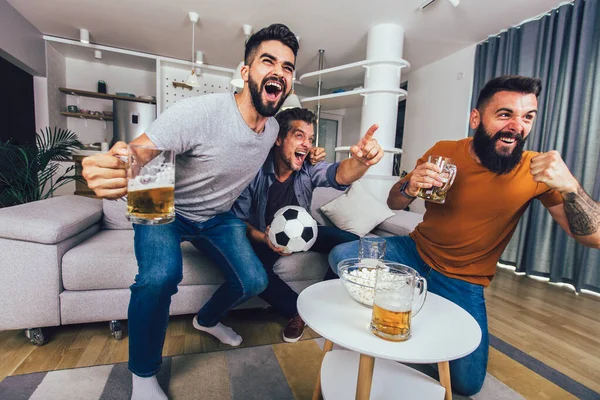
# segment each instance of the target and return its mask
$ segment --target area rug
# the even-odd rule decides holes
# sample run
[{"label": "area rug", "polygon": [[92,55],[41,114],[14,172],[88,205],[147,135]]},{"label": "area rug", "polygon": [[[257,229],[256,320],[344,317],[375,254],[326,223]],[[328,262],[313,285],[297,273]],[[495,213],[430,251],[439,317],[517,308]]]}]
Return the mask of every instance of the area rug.
[{"label": "area rug", "polygon": [[[237,400],[300,400],[311,399],[320,359],[323,339],[312,339],[291,344],[285,343],[163,358],[163,366],[157,378],[170,399]],[[76,400],[106,400],[129,399],[131,394],[131,375],[125,363],[12,376],[0,382],[0,399],[7,400]],[[472,398],[501,400],[523,399],[515,391],[488,374],[482,391]],[[454,399],[468,399],[455,394]]]}]

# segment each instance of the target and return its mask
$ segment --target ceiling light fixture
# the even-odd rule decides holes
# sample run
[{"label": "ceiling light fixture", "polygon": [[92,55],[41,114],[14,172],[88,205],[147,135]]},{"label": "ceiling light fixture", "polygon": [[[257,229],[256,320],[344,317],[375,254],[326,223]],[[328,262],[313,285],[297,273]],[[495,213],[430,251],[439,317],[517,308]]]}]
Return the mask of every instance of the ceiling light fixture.
[{"label": "ceiling light fixture", "polygon": [[[232,86],[236,88],[242,89],[244,86],[244,82],[241,76],[241,68],[245,65],[245,61],[243,59],[237,66],[231,81]],[[244,23],[243,27],[243,31],[245,36],[245,45],[249,38],[252,33],[252,26]]]},{"label": "ceiling light fixture", "polygon": [[[436,0],[426,0],[418,7],[421,11],[433,4]],[[454,7],[458,7],[460,0],[448,0]]]},{"label": "ceiling light fixture", "polygon": [[198,64],[202,65],[203,63],[203,52],[199,50],[197,51],[196,52],[196,64]]},{"label": "ceiling light fixture", "polygon": [[[280,109],[281,110],[283,110],[293,108],[297,108],[301,107],[301,103],[299,98],[296,94],[294,88],[294,87],[296,80],[296,71],[294,70],[292,85],[292,89],[290,94],[286,99],[282,105]],[[300,37],[296,35],[296,38],[299,44],[300,41]]]},{"label": "ceiling light fixture", "polygon": [[103,59],[102,58],[102,52],[99,50],[95,50],[94,55],[95,58],[99,60]]},{"label": "ceiling light fixture", "polygon": [[199,16],[196,12],[189,12],[188,16],[192,24],[192,48],[191,52],[192,58],[191,63],[192,61],[192,66],[190,74],[185,82],[188,86],[196,87],[200,85],[197,74],[195,70],[195,64],[194,60],[195,50],[195,33],[196,23],[198,22]]},{"label": "ceiling light fixture", "polygon": [[89,31],[85,29],[81,28],[83,29],[80,29],[80,42],[87,44],[89,44]]}]

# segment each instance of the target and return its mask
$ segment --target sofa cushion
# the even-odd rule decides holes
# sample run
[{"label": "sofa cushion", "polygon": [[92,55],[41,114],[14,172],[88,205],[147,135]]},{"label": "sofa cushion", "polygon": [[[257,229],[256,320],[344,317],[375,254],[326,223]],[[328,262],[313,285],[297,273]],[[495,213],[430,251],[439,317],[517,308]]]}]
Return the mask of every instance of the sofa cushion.
[{"label": "sofa cushion", "polygon": [[[63,286],[67,290],[126,289],[132,284],[137,273],[137,264],[134,252],[133,237],[135,233],[131,230],[104,230],[72,249],[64,255],[62,262],[62,272]],[[322,279],[328,264],[326,256],[310,252],[305,252],[282,258],[275,264],[275,269],[285,281]],[[182,246],[183,256],[183,279],[180,285],[217,284],[224,282],[223,276],[218,268],[189,242],[184,242]]]},{"label": "sofa cushion", "polygon": [[349,190],[343,194],[320,208],[327,217],[339,228],[353,233],[362,237],[370,232],[380,223],[394,215],[388,206],[371,195],[368,192],[359,181],[353,183]]},{"label": "sofa cushion", "polygon": [[318,224],[328,226],[335,226],[320,209],[320,207],[328,203],[343,194],[345,192],[333,188],[325,187],[318,187],[314,189],[313,194],[311,205],[311,214]]},{"label": "sofa cushion", "polygon": [[133,230],[132,223],[126,218],[127,205],[127,201],[126,197],[114,200],[103,199],[103,229],[112,229],[121,230],[125,229],[129,230]]},{"label": "sofa cushion", "polygon": [[400,211],[395,211],[395,215],[387,219],[377,226],[373,231],[373,233],[379,236],[406,236],[415,229],[417,225],[424,219],[422,214],[402,210]]},{"label": "sofa cushion", "polygon": [[70,196],[59,196],[48,199],[0,209],[0,219],[2,223],[0,227],[0,237],[10,239],[20,240],[45,244],[55,244],[73,236],[83,231],[102,219],[102,204],[100,200],[79,196],[68,195]]}]

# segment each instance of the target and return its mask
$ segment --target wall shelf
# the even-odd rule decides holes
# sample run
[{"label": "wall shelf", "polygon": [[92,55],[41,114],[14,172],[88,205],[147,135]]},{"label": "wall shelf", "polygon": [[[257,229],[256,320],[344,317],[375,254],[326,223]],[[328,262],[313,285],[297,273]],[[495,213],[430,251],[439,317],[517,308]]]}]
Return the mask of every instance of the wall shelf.
[{"label": "wall shelf", "polygon": [[322,111],[361,107],[363,104],[363,98],[373,94],[391,94],[402,98],[407,96],[407,92],[404,90],[399,88],[393,89],[368,89],[362,88],[349,91],[305,98],[300,100],[303,107],[311,109],[315,107],[320,100],[320,102]]},{"label": "wall shelf", "polygon": [[59,90],[64,93],[71,95],[86,97],[103,99],[110,100],[122,100],[153,104],[157,104],[155,100],[148,100],[123,96],[118,96],[114,94],[109,94],[94,92],[87,91],[75,89],[60,87]]},{"label": "wall shelf", "polygon": [[306,86],[315,87],[318,85],[319,76],[321,76],[322,82],[322,88],[327,89],[336,88],[353,84],[362,84],[364,81],[364,71],[369,67],[383,64],[395,66],[401,68],[409,68],[410,65],[408,61],[401,59],[399,60],[366,60],[325,69],[318,71],[302,74],[299,79],[300,83]]},{"label": "wall shelf", "polygon": [[64,112],[60,112],[60,114],[69,117],[74,117],[78,118],[91,119],[109,121],[113,121],[113,117],[111,116],[100,115],[96,115],[80,113]]}]

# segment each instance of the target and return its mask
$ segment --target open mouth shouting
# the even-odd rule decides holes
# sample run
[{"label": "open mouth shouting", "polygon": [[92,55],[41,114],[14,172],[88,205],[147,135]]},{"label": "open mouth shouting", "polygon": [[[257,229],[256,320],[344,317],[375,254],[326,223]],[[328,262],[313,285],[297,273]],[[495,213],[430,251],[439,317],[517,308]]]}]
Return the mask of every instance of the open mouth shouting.
[{"label": "open mouth shouting", "polygon": [[276,79],[271,78],[265,82],[263,86],[266,98],[269,102],[277,102],[283,94],[285,86],[282,82]]},{"label": "open mouth shouting", "polygon": [[306,157],[308,152],[306,151],[299,150],[294,152],[294,160],[297,164],[301,166],[303,163]]}]

